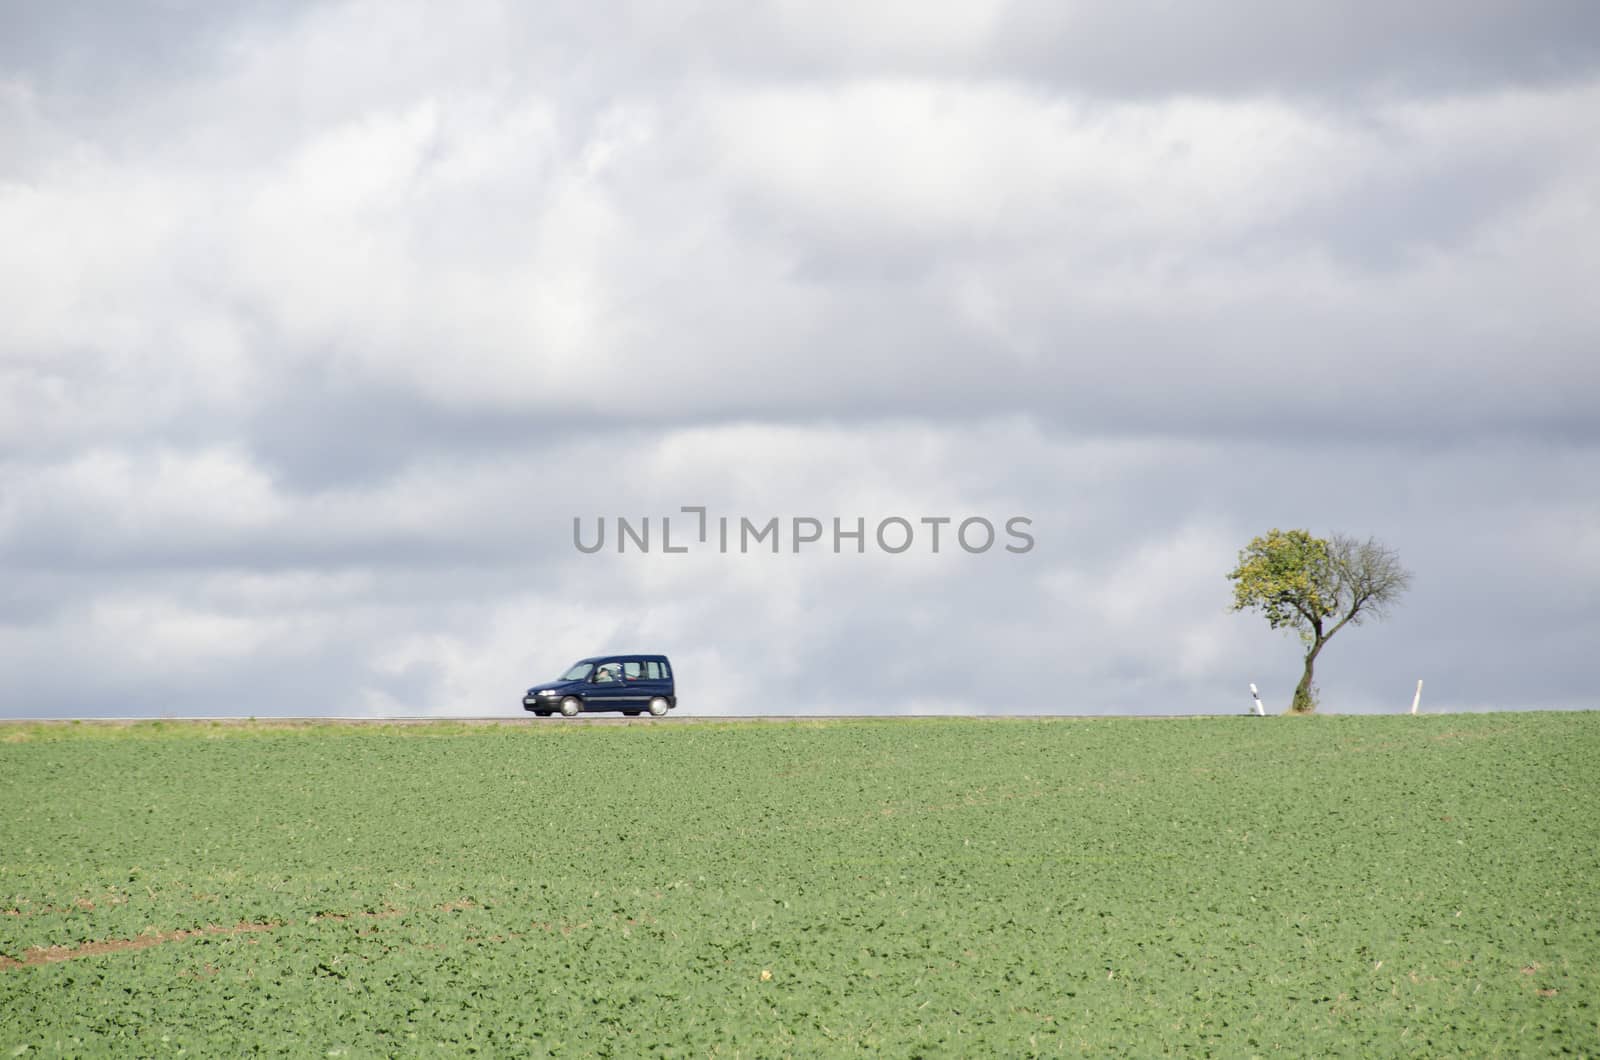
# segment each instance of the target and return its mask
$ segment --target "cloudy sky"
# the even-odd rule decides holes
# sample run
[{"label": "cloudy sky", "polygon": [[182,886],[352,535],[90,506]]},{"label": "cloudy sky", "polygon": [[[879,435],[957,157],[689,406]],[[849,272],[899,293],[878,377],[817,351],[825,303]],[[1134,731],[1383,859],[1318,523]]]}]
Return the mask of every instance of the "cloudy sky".
[{"label": "cloudy sky", "polygon": [[[1600,706],[1600,12],[1589,0],[1407,3],[767,3],[19,3],[0,4],[0,716],[518,713],[521,689],[596,651],[664,651],[676,661],[684,709],[695,712],[1240,712],[1253,680],[1278,710],[1299,674],[1299,643],[1229,606],[1226,572],[1249,537],[1278,526],[1379,537],[1414,571],[1413,590],[1389,621],[1341,632],[1318,666],[1326,710],[1406,710],[1419,677],[1427,710]],[[783,552],[660,551],[660,520],[692,540],[686,505],[781,526]],[[651,520],[652,551],[574,548],[573,518]],[[793,516],[868,522],[867,548],[789,547]],[[976,516],[1003,528],[988,552],[954,548],[950,529]],[[898,515],[919,532],[910,550],[885,553],[871,528]],[[1030,518],[1031,551],[1005,552],[1004,520]],[[920,519],[952,518],[935,554]]]}]

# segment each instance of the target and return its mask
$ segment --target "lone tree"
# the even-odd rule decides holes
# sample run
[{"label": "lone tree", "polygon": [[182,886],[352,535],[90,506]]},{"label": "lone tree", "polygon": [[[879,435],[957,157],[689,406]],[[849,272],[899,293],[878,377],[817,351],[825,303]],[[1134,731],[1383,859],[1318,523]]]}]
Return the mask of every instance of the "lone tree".
[{"label": "lone tree", "polygon": [[1313,537],[1307,530],[1275,530],[1255,538],[1239,554],[1238,566],[1226,576],[1234,583],[1233,611],[1258,610],[1266,616],[1272,629],[1294,628],[1306,647],[1303,675],[1295,690],[1290,711],[1309,714],[1317,707],[1312,685],[1314,662],[1329,639],[1347,624],[1384,616],[1409,585],[1411,575],[1400,564],[1396,552],[1370,538],[1363,542],[1337,533],[1326,539]]}]

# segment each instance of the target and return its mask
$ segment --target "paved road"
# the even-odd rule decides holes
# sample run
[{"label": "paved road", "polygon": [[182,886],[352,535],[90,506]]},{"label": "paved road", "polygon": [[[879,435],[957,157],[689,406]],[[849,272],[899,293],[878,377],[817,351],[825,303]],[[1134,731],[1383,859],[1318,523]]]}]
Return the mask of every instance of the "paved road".
[{"label": "paved road", "polygon": [[[1071,718],[1139,718],[1151,720],[1191,717],[1217,717],[1234,715],[1218,714],[1109,715],[1039,714],[935,715],[923,714],[785,715],[701,715],[676,712],[664,718],[655,718],[644,715],[633,717],[606,713],[584,714],[572,719],[556,716],[541,718],[528,714],[463,717],[443,715],[439,716],[338,717],[318,716],[296,717],[239,717],[177,716],[98,718],[0,718],[0,724],[128,724],[153,721],[296,726],[320,724],[387,725],[418,725],[444,722],[473,725],[671,725],[699,723],[784,723],[826,721],[961,718],[995,720],[1033,720]],[[1239,716],[1254,716],[1246,711]]]}]

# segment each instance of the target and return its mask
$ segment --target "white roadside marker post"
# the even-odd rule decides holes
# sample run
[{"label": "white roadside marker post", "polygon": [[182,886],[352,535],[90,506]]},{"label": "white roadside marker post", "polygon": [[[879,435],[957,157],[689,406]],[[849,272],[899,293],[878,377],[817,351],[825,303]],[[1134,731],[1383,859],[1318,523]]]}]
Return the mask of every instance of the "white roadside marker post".
[{"label": "white roadside marker post", "polygon": [[1423,680],[1419,679],[1417,685],[1410,713],[1415,716],[1418,712],[1423,684]]},{"label": "white roadside marker post", "polygon": [[1265,716],[1264,707],[1260,700],[1256,685],[1250,682],[1250,690],[1253,700],[1253,713],[1258,716]]}]

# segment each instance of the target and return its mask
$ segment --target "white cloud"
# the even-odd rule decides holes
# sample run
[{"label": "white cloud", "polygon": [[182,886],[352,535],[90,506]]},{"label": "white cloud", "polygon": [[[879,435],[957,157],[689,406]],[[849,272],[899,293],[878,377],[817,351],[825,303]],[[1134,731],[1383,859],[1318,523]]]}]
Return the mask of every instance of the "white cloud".
[{"label": "white cloud", "polygon": [[[1264,5],[1247,22],[1010,5],[632,8],[634,34],[586,8],[556,19],[508,4],[469,4],[444,20],[428,5],[351,3],[174,28],[172,68],[144,68],[112,15],[72,39],[116,78],[107,91],[0,46],[0,316],[0,619],[15,711],[86,709],[114,693],[137,709],[499,710],[541,673],[604,647],[661,647],[677,659],[698,710],[751,709],[781,679],[793,709],[1236,707],[1241,680],[1292,684],[1295,647],[1222,610],[1232,550],[1273,523],[1392,536],[1420,573],[1416,599],[1389,627],[1337,645],[1323,687],[1342,704],[1380,704],[1419,667],[1444,674],[1443,702],[1590,700],[1571,647],[1595,628],[1592,466],[1597,395],[1600,91],[1593,63],[1550,34],[1567,17],[1409,11],[1323,45]],[[1034,516],[1038,547],[1031,555],[577,556],[571,516],[661,516],[698,502],[735,517]],[[1508,639],[1541,673],[1528,693],[1485,660]],[[1072,680],[1073,704],[1046,703],[1030,679],[1045,662]],[[1348,25],[1330,8],[1303,11],[1306,26]],[[1521,580],[1484,563],[1511,556]]]},{"label": "white cloud", "polygon": [[1055,249],[1081,261],[1100,258],[1109,246],[1182,246],[1274,222],[1290,209],[1326,196],[1363,165],[1370,149],[1344,122],[1269,100],[1190,100],[1113,104],[1049,95],[1014,85],[895,79],[718,95],[707,102],[730,175],[771,198],[770,208],[779,216],[796,211],[857,238],[964,239],[1009,242],[1037,240],[1044,231],[1058,238]]}]

